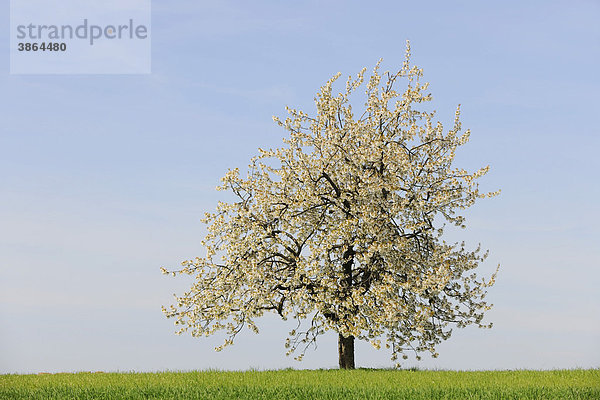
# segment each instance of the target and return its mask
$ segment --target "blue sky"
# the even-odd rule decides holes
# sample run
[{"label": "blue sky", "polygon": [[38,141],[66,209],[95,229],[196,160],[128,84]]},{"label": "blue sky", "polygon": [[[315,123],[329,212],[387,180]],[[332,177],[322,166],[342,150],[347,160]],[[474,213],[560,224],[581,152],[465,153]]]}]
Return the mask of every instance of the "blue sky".
[{"label": "blue sky", "polygon": [[[1,29],[0,103],[0,373],[92,370],[149,371],[160,370],[335,367],[337,363],[335,336],[324,336],[316,351],[309,350],[302,364],[284,356],[284,338],[289,326],[270,316],[260,321],[261,335],[242,334],[234,346],[216,354],[213,349],[224,337],[200,339],[174,335],[174,325],[161,314],[160,307],[171,303],[172,293],[184,290],[190,282],[162,276],[158,270],[203,253],[200,244],[204,229],[199,220],[224,194],[213,190],[228,167],[245,167],[258,147],[279,146],[285,132],[272,123],[272,115],[284,116],[286,105],[314,112],[313,97],[320,86],[335,73],[353,74],[383,58],[383,70],[401,66],[406,38],[412,42],[413,62],[423,68],[441,121],[449,128],[457,104],[461,102],[463,127],[472,129],[471,141],[457,154],[457,165],[472,169],[489,164],[492,170],[482,181],[483,190],[503,189],[499,197],[478,202],[467,214],[468,230],[451,233],[452,238],[490,249],[490,256],[480,271],[488,276],[499,262],[502,268],[488,299],[496,305],[486,319],[494,322],[493,330],[461,329],[439,348],[439,359],[409,360],[405,365],[426,368],[480,369],[600,367],[600,239],[598,135],[600,39],[600,5],[597,1],[417,2],[301,1],[213,2],[191,1],[153,3],[152,18],[152,75],[9,75],[8,29]],[[390,367],[389,354],[360,344],[356,353],[357,366]],[[9,23],[8,3],[0,9],[0,20]]]}]

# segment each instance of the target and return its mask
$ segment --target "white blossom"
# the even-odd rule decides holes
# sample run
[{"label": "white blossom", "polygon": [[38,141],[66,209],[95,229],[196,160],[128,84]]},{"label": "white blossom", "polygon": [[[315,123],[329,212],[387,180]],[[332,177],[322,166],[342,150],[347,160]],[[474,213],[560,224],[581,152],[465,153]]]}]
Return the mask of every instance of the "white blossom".
[{"label": "white blossom", "polygon": [[[464,216],[457,214],[481,198],[499,193],[479,193],[477,180],[489,170],[488,166],[471,173],[452,165],[457,148],[468,141],[470,132],[461,133],[460,106],[456,109],[454,124],[446,133],[432,112],[419,110],[418,104],[432,100],[426,83],[421,83],[422,69],[410,65],[410,49],[407,45],[406,60],[399,72],[379,74],[380,60],[364,86],[366,68],[354,78],[349,77],[343,92],[335,93],[333,89],[341,74],[336,74],[317,92],[315,116],[287,107],[288,118],[273,120],[289,133],[282,148],[260,149],[243,178],[238,168],[227,171],[218,190],[230,190],[238,200],[232,203],[219,202],[215,212],[204,215],[209,232],[202,242],[206,256],[182,262],[182,270],[162,272],[194,275],[195,281],[188,292],[176,297],[176,305],[162,309],[168,317],[174,317],[180,333],[191,331],[192,336],[207,336],[224,329],[229,335],[222,347],[230,345],[243,327],[259,332],[254,321],[266,311],[299,322],[284,344],[289,354],[300,347],[300,360],[307,346],[328,330],[367,341],[379,349],[383,340],[394,360],[410,351],[436,353],[435,346],[452,335],[450,325],[492,327],[482,323],[483,313],[491,307],[484,301],[485,289],[493,284],[496,273],[488,281],[479,279],[471,272],[488,254],[466,250],[464,243],[445,243],[440,220],[464,228]],[[352,94],[366,85],[364,109],[358,114],[351,105]],[[395,89],[403,80],[407,86],[402,93]]]}]

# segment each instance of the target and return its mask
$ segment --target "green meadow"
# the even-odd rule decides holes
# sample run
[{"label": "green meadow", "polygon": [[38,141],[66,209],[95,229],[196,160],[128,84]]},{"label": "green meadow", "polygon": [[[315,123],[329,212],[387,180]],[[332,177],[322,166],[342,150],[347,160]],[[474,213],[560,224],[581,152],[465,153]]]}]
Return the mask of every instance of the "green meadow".
[{"label": "green meadow", "polygon": [[358,369],[354,370],[303,370],[247,371],[242,372],[216,371],[143,373],[69,373],[34,375],[0,375],[0,399],[178,399],[388,399],[600,399],[600,369],[535,371],[527,370],[503,371],[431,371]]}]

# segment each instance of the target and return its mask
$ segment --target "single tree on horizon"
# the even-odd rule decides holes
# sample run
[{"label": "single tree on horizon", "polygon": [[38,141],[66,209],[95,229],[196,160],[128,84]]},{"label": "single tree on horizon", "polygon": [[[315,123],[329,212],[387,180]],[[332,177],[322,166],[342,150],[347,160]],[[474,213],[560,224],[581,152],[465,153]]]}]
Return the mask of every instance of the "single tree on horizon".
[{"label": "single tree on horizon", "polygon": [[[383,343],[391,352],[392,361],[408,352],[437,354],[435,346],[450,337],[453,326],[492,327],[481,322],[485,311],[491,308],[484,300],[487,288],[494,284],[495,272],[488,281],[472,272],[486,257],[488,252],[468,251],[464,243],[447,243],[443,236],[445,223],[465,228],[465,218],[457,213],[471,206],[478,199],[499,193],[479,193],[477,180],[489,170],[488,166],[471,173],[452,166],[457,148],[469,140],[469,131],[461,133],[460,106],[456,109],[454,126],[445,133],[442,124],[433,120],[434,113],[418,109],[420,104],[431,100],[427,83],[420,84],[422,69],[410,65],[410,47],[407,42],[406,58],[399,72],[379,74],[379,62],[368,79],[364,78],[365,70],[347,80],[345,90],[334,94],[333,85],[340,76],[339,72],[317,92],[315,116],[286,107],[289,117],[274,120],[289,133],[282,148],[262,150],[251,162],[244,178],[237,168],[228,171],[218,189],[232,192],[236,202],[218,202],[216,213],[205,213],[208,234],[202,242],[207,255],[183,262],[181,269],[163,273],[194,275],[195,281],[188,292],[176,297],[176,304],[162,310],[180,326],[179,334],[189,330],[193,336],[207,336],[222,330],[229,335],[222,347],[231,344],[244,326],[258,333],[255,319],[270,311],[285,319],[297,320],[298,327],[290,332],[285,344],[289,354],[298,350],[298,361],[319,336],[330,330],[338,334],[339,368],[355,369],[354,340],[366,340],[379,349]],[[351,95],[367,83],[359,113],[351,106]],[[403,92],[394,89],[402,80],[407,84]]]}]

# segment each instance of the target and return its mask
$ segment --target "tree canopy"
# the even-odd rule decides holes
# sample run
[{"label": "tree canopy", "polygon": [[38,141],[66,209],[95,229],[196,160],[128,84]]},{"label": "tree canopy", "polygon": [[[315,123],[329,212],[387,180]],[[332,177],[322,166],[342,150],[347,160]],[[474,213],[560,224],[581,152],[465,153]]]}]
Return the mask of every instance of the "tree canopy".
[{"label": "tree canopy", "polygon": [[[288,134],[281,148],[260,150],[243,175],[237,168],[228,171],[218,189],[232,192],[236,201],[218,203],[216,212],[204,215],[208,233],[202,242],[207,255],[183,262],[181,269],[164,273],[194,275],[195,281],[188,292],[176,297],[176,304],[162,310],[180,327],[179,334],[189,330],[193,336],[207,336],[223,329],[228,335],[224,345],[229,345],[244,327],[257,332],[256,319],[268,311],[299,322],[284,344],[301,359],[307,347],[328,330],[339,334],[340,368],[354,368],[354,338],[368,341],[375,347],[389,347],[393,361],[409,352],[437,354],[435,346],[451,336],[451,326],[463,327],[470,324],[487,327],[481,320],[490,306],[484,300],[486,289],[494,283],[495,272],[489,280],[478,278],[473,271],[488,253],[465,248],[465,243],[447,243],[444,239],[444,225],[466,226],[462,212],[478,199],[499,193],[480,193],[477,181],[490,167],[471,172],[452,166],[457,148],[469,141],[469,130],[461,133],[460,106],[456,109],[453,127],[446,131],[420,103],[431,101],[427,83],[420,83],[424,71],[410,64],[410,48],[407,44],[406,58],[400,71],[380,73],[380,62],[367,79],[364,70],[346,82],[345,90],[334,92],[339,73],[329,80],[315,96],[316,112],[313,116],[299,110],[286,108],[289,115],[283,120],[273,118]],[[364,87],[363,105],[358,112],[351,106],[353,94]],[[402,92],[395,88],[402,82],[406,83]]]}]

